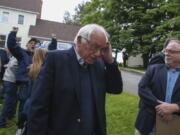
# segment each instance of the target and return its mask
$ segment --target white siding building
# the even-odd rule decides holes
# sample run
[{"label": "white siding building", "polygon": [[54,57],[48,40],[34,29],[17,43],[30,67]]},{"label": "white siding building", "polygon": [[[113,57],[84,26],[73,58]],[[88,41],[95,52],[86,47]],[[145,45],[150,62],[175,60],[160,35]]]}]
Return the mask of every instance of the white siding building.
[{"label": "white siding building", "polygon": [[7,36],[14,26],[19,28],[17,35],[18,41],[20,41],[21,46],[25,48],[27,43],[30,38],[34,37],[42,41],[50,41],[51,39],[51,35],[52,33],[56,34],[57,39],[58,41],[58,45],[62,45],[72,43],[74,38],[76,34],[80,28],[80,26],[74,25],[65,24],[61,23],[44,20],[40,19],[41,15],[42,4],[42,0],[0,0],[0,47],[5,47],[6,45],[7,40]]},{"label": "white siding building", "polygon": [[30,27],[30,26],[34,26],[36,25],[36,21],[37,17],[38,14],[33,12],[22,10],[0,6],[0,36],[1,40],[0,43],[0,47],[4,47],[5,42],[7,39],[8,34],[12,29],[13,26],[15,26],[19,28],[19,30],[17,36],[21,41],[22,47],[26,47],[25,46],[27,42],[30,38],[28,35]]},{"label": "white siding building", "polygon": [[142,55],[140,54],[136,56],[130,56],[128,59],[127,63],[129,67],[136,67],[143,66],[143,62]]}]

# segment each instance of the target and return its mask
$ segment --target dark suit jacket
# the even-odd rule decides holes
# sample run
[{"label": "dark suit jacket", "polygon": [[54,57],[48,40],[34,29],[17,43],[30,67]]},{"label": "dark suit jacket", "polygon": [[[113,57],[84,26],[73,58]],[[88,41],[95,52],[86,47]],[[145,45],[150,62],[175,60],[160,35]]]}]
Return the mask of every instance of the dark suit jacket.
[{"label": "dark suit jacket", "polygon": [[[30,111],[30,115],[28,135],[79,135],[81,119],[80,109],[80,87],[79,74],[78,69],[79,65],[73,47],[69,50],[63,51],[53,51],[48,53],[44,64],[41,69],[34,86],[32,94],[32,102]],[[106,70],[102,60],[97,60],[94,65],[90,65],[91,76],[93,81],[92,83],[95,97],[95,101],[97,113],[98,126],[97,135],[106,135],[105,109],[105,92],[116,93],[120,93],[122,90],[122,82],[121,75],[117,67],[117,65],[113,64],[112,65],[106,64]]]},{"label": "dark suit jacket", "polygon": [[[137,117],[136,123],[135,125],[138,130],[144,135],[148,135],[148,133],[152,131],[153,127],[155,124],[156,114],[155,107],[158,103],[157,100],[159,100],[164,101],[165,99],[166,90],[167,78],[167,74],[168,66],[164,64],[154,64],[156,65],[149,66],[145,74],[141,80],[139,84],[139,88],[140,104],[140,108],[139,113]],[[172,99],[172,103],[175,103],[180,105],[180,76],[179,76],[176,82],[175,86],[173,90]]]}]

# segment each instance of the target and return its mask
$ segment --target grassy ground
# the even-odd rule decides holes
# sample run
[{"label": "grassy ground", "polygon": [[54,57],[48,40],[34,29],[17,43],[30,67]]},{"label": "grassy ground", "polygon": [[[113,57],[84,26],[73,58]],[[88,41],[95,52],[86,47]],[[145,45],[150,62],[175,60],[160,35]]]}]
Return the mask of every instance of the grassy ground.
[{"label": "grassy ground", "polygon": [[[8,125],[13,125],[8,128],[0,128],[0,135],[15,135],[16,129],[16,125],[17,119],[14,119],[10,121],[6,121],[10,124]],[[2,104],[0,104],[0,111],[2,107]]]},{"label": "grassy ground", "polygon": [[107,95],[107,104],[106,108],[107,116],[107,129],[108,135],[133,135],[134,133],[134,125],[138,109],[138,97],[128,93],[124,92],[120,95]]},{"label": "grassy ground", "polygon": [[[137,113],[138,97],[127,93],[125,92],[124,92],[120,95],[115,95],[107,94],[107,98],[106,102],[107,102],[106,108],[107,118],[107,129],[108,135],[133,135],[134,131],[134,124]],[[15,135],[16,127],[15,125],[9,128],[1,129],[0,130],[0,135]],[[1,109],[1,105],[0,107]]]}]

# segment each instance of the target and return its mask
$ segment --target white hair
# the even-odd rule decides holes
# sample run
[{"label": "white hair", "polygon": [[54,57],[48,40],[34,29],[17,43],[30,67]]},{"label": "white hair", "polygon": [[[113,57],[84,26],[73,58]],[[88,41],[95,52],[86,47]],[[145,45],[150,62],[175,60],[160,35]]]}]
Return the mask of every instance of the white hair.
[{"label": "white hair", "polygon": [[[100,31],[100,32],[104,33],[104,34],[106,38],[106,42],[108,42],[109,35],[105,29],[101,26],[97,24],[88,24],[86,25],[79,30],[74,40],[74,43],[77,44],[77,37],[80,36],[85,37],[83,38],[81,38],[81,42],[83,43],[87,43],[87,40],[90,41],[91,35],[94,30]],[[86,38],[88,40],[83,39]]]}]

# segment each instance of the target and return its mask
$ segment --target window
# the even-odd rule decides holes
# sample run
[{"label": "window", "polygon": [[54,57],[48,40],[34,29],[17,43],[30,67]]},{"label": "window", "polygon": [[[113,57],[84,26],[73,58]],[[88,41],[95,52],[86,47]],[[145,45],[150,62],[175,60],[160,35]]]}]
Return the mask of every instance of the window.
[{"label": "window", "polygon": [[16,43],[20,44],[18,45],[21,46],[22,37],[21,39],[21,37],[17,37],[16,39]]},{"label": "window", "polygon": [[24,24],[24,16],[23,15],[19,15],[18,18],[18,24]]},{"label": "window", "polygon": [[0,47],[4,48],[5,46],[6,39],[6,35],[0,35]]},{"label": "window", "polygon": [[2,17],[2,22],[8,22],[9,20],[9,12],[3,12]]},{"label": "window", "polygon": [[68,43],[64,43],[60,42],[62,43],[58,43],[57,48],[59,50],[66,50],[72,47],[72,44]]}]

